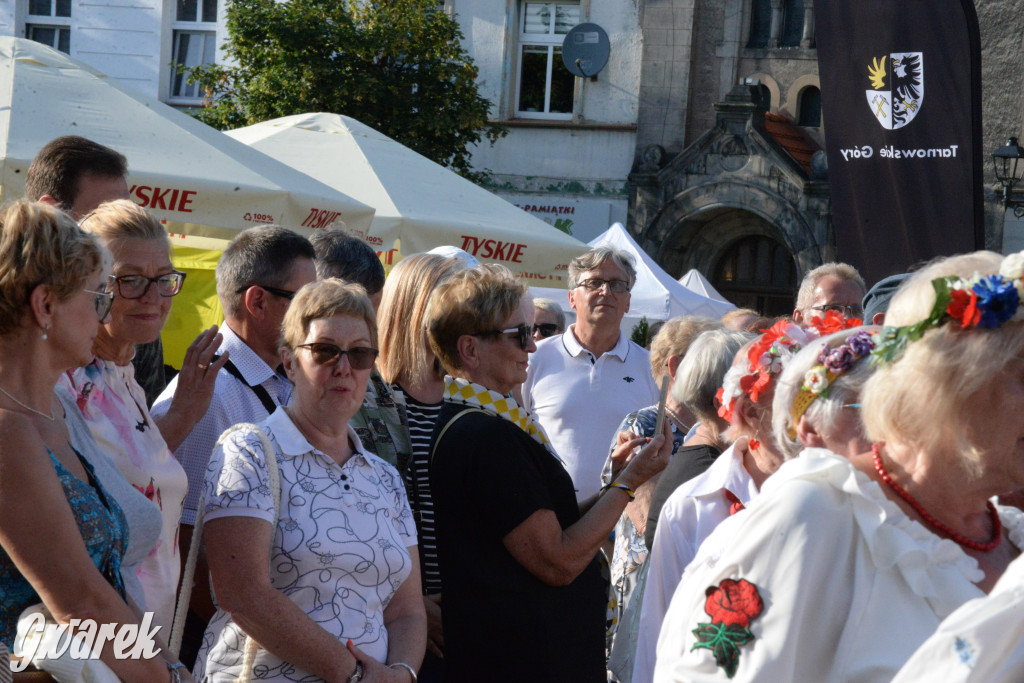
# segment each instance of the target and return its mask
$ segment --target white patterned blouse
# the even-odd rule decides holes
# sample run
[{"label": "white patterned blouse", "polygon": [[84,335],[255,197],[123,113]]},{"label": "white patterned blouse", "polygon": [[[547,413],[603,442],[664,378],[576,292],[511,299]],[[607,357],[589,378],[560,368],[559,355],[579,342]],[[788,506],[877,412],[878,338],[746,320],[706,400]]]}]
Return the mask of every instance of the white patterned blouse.
[{"label": "white patterned blouse", "polygon": [[[389,643],[382,613],[397,589],[411,572],[410,550],[415,551],[415,527],[400,475],[393,467],[365,450],[351,426],[348,433],[356,451],[343,466],[313,447],[299,431],[281,407],[260,425],[277,451],[281,484],[281,513],[272,543],[271,578],[273,586],[285,594],[319,625],[342,642],[351,639],[363,652],[385,662]],[[230,516],[250,516],[273,522],[273,505],[263,450],[254,431],[239,429],[213,451],[205,478],[205,521]],[[235,680],[240,673],[245,638],[228,613],[218,610],[207,628],[194,673],[196,680]],[[260,648],[254,667],[260,680],[305,681],[316,678]]]}]

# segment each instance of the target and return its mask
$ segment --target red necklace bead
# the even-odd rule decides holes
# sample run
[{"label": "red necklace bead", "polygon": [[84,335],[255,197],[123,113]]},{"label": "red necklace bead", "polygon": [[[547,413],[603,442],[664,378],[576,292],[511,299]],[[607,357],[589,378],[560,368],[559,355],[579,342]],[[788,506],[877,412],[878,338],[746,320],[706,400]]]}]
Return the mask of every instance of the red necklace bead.
[{"label": "red necklace bead", "polygon": [[883,481],[916,511],[927,524],[960,545],[981,552],[989,552],[998,547],[1002,540],[1002,524],[995,507],[991,501],[987,502],[988,513],[992,521],[993,533],[992,539],[985,543],[975,541],[958,533],[932,516],[913,496],[893,480],[883,465],[878,443],[873,443],[872,448],[873,459],[875,470]]}]

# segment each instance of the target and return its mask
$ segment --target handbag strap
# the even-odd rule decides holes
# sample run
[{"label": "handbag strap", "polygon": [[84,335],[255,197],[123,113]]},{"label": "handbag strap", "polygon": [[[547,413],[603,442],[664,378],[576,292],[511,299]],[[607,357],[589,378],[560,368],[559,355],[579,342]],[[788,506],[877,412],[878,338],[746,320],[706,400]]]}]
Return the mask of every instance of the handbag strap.
[{"label": "handbag strap", "polygon": [[430,456],[430,464],[432,465],[437,448],[441,440],[452,425],[459,419],[465,415],[472,412],[476,412],[487,413],[483,410],[475,407],[469,407],[459,412],[450,419],[441,430],[431,449]]},{"label": "handbag strap", "polygon": [[[191,545],[183,574],[168,647],[174,656],[178,656],[192,592],[195,572],[202,536],[206,491],[204,485],[198,506]],[[229,428],[218,438],[215,448],[220,446],[234,431],[246,431],[257,434],[263,450],[274,507],[271,543],[279,521],[281,489],[276,450],[265,433],[256,425],[248,423],[240,423]],[[247,636],[243,669],[240,681],[248,680],[258,646],[255,640]]]}]

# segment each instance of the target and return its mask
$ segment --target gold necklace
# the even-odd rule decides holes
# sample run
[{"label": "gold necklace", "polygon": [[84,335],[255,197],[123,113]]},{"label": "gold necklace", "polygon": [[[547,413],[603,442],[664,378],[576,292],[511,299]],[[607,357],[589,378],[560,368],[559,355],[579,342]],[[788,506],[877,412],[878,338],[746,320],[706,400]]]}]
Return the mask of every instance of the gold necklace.
[{"label": "gold necklace", "polygon": [[0,385],[0,392],[1,392],[10,399],[23,408],[30,411],[51,421],[51,422],[55,421],[55,417],[52,412],[48,414],[43,412],[23,403],[7,391]]}]

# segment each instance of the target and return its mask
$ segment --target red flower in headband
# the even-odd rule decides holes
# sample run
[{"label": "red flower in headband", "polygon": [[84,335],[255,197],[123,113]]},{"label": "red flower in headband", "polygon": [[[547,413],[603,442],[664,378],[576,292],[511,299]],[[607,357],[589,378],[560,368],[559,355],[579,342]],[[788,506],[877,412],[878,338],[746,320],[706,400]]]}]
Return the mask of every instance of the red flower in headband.
[{"label": "red flower in headband", "polygon": [[981,318],[981,311],[977,308],[978,298],[977,294],[973,290],[953,289],[950,292],[950,301],[946,309],[946,313],[960,322],[962,328],[970,328],[976,326]]}]

